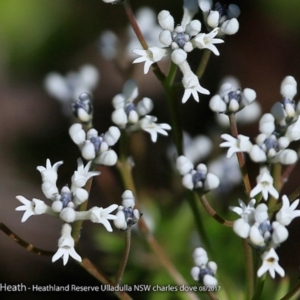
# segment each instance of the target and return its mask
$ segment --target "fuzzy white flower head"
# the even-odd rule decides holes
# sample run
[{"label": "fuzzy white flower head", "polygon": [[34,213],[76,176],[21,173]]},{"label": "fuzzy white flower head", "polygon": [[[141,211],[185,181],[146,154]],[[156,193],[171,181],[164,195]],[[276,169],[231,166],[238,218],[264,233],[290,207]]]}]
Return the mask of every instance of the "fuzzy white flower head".
[{"label": "fuzzy white flower head", "polygon": [[250,151],[252,147],[252,143],[250,141],[249,137],[245,136],[240,134],[235,138],[228,134],[222,134],[220,137],[226,141],[222,143],[221,142],[220,147],[229,147],[227,154],[227,158],[230,158],[234,153],[241,152],[248,152]]},{"label": "fuzzy white flower head", "polygon": [[260,173],[257,179],[257,185],[251,190],[250,195],[251,198],[256,196],[257,194],[262,193],[264,200],[268,200],[268,193],[276,199],[278,199],[279,195],[278,191],[274,188],[273,183],[273,178],[270,173],[267,167],[263,167],[260,169]]},{"label": "fuzzy white flower head", "polygon": [[299,203],[299,199],[297,199],[291,203],[286,195],[283,195],[282,198],[282,205],[281,209],[277,212],[276,216],[276,220],[280,223],[285,226],[288,226],[294,218],[299,217],[300,215],[300,210],[296,210],[296,206],[297,207]]},{"label": "fuzzy white flower head", "polygon": [[262,256],[261,257],[263,262],[261,267],[259,268],[257,272],[257,276],[260,277],[267,272],[269,272],[270,276],[273,278],[275,278],[275,272],[276,272],[282,277],[284,277],[285,273],[284,269],[278,264],[279,258],[277,254],[273,248],[271,248],[268,252],[264,252]]},{"label": "fuzzy white flower head", "polygon": [[35,215],[40,215],[46,213],[50,208],[41,200],[33,198],[32,201],[30,201],[24,197],[22,196],[17,196],[16,198],[24,205],[19,206],[14,210],[19,211],[24,211],[23,218],[22,216],[21,222],[25,222],[30,216]]},{"label": "fuzzy white flower head", "polygon": [[75,244],[74,240],[71,235],[71,231],[72,229],[70,225],[68,224],[64,224],[62,228],[62,234],[58,242],[58,246],[59,248],[52,258],[52,262],[54,262],[60,258],[61,256],[63,259],[63,264],[66,265],[70,256],[74,259],[80,262],[82,261],[81,257],[78,255],[74,248]]}]

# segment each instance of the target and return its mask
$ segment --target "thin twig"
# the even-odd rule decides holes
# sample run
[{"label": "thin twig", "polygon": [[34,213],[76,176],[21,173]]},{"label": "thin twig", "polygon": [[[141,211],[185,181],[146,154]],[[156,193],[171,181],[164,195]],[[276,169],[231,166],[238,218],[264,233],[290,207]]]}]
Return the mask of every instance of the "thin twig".
[{"label": "thin twig", "polygon": [[117,285],[120,284],[121,284],[122,278],[127,264],[130,251],[131,237],[131,227],[129,227],[125,232],[125,246],[121,263],[116,276],[116,280],[115,281]]},{"label": "thin twig", "polygon": [[233,226],[233,222],[231,221],[229,221],[223,218],[219,215],[218,214],[210,205],[208,201],[205,196],[204,194],[203,196],[199,197],[200,200],[203,206],[208,213],[218,222],[223,225],[228,227],[232,227]]},{"label": "thin twig", "polygon": [[55,251],[51,251],[45,250],[38,248],[31,244],[27,242],[23,239],[17,235],[5,225],[1,222],[0,223],[0,230],[4,232],[8,237],[21,246],[27,250],[36,254],[41,255],[54,255],[55,253]]}]

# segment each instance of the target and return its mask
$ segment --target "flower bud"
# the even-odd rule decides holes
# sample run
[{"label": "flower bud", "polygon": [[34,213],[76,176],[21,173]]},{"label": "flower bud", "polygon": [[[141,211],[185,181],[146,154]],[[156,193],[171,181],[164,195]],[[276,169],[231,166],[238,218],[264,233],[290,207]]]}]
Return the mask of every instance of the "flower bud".
[{"label": "flower bud", "polygon": [[99,165],[101,165],[112,166],[116,164],[118,159],[117,155],[114,150],[110,150],[103,152],[100,156],[95,159],[95,163]]},{"label": "flower bud", "polygon": [[121,134],[119,129],[117,127],[113,126],[111,126],[105,134],[104,136],[104,140],[109,146],[113,146],[119,139]]},{"label": "flower bud", "polygon": [[86,137],[85,131],[82,129],[82,125],[78,123],[76,123],[72,125],[69,130],[69,134],[74,143],[78,145],[84,142]]},{"label": "flower bud", "polygon": [[221,26],[221,31],[228,35],[232,35],[236,33],[238,31],[239,27],[239,21],[238,23],[237,19],[233,18],[233,19],[228,20],[224,22]]},{"label": "flower bud", "polygon": [[122,205],[126,208],[132,207],[133,208],[135,204],[135,199],[132,192],[133,191],[127,190],[122,194]]},{"label": "flower bud", "polygon": [[161,27],[166,30],[173,31],[174,29],[174,20],[169,11],[165,10],[162,10],[158,15],[158,22]]},{"label": "flower bud", "polygon": [[190,172],[194,167],[190,160],[186,157],[182,155],[177,158],[176,165],[177,169],[181,175],[184,175]]},{"label": "flower bud", "polygon": [[171,57],[172,60],[175,64],[180,65],[185,61],[186,61],[187,57],[187,53],[183,50],[181,49],[177,49],[172,52]]},{"label": "flower bud", "polygon": [[83,158],[87,160],[91,160],[95,158],[96,153],[95,152],[95,148],[92,142],[88,140],[87,140],[81,150],[82,156]]},{"label": "flower bud", "polygon": [[207,24],[212,28],[214,28],[218,26],[219,25],[219,21],[220,15],[218,11],[210,11],[210,12],[207,18]]},{"label": "flower bud", "polygon": [[74,209],[67,207],[63,209],[60,213],[60,217],[63,221],[67,223],[71,223],[75,221],[76,214],[74,210]]}]

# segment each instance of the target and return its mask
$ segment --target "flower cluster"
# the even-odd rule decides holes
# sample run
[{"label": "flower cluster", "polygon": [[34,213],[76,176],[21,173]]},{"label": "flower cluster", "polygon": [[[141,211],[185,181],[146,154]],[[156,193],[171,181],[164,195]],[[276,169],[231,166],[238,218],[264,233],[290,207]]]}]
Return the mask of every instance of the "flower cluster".
[{"label": "flower cluster", "polygon": [[[175,21],[169,11],[165,10],[161,11],[158,15],[158,22],[162,29],[159,35],[159,40],[165,47],[157,46],[150,46],[147,50],[134,49],[133,52],[140,56],[132,62],[135,63],[145,62],[144,69],[145,75],[149,70],[150,66],[165,57],[170,57],[173,63],[177,64],[183,74],[182,82],[185,90],[182,100],[183,104],[192,96],[197,101],[199,101],[198,92],[204,94],[209,94],[209,91],[200,85],[198,77],[193,73],[187,60],[188,53],[195,49],[207,49],[211,51],[216,55],[219,55],[219,52],[215,45],[224,42],[222,39],[216,38],[220,31],[224,33],[233,34],[238,30],[238,21],[232,16],[237,15],[238,6],[229,6],[228,11],[218,3],[216,11],[211,11],[211,7],[205,6],[199,0],[199,4],[196,1],[186,0],[183,6],[184,11],[182,20],[180,24],[175,27]],[[212,26],[208,26],[209,32],[207,33],[201,32],[201,21],[192,19],[199,10],[199,5],[203,12],[206,20],[206,13],[213,12],[208,20],[213,20],[213,24],[209,21]]]},{"label": "flower cluster", "polygon": [[183,176],[182,183],[185,188],[192,190],[199,190],[203,193],[206,193],[213,189],[217,188],[220,182],[217,176],[213,174],[208,172],[206,165],[202,164],[202,163],[197,165],[196,169],[195,171],[194,166],[190,160],[186,157],[182,155],[177,158],[176,165],[178,172]]},{"label": "flower cluster", "polygon": [[56,72],[52,72],[47,75],[44,81],[44,84],[47,91],[51,96],[59,101],[63,106],[63,110],[68,116],[70,112],[69,106],[72,102],[77,101],[80,94],[84,92],[91,93],[96,87],[99,81],[100,76],[98,70],[94,66],[86,64],[81,67],[78,72],[69,72],[65,77],[60,74]]},{"label": "flower cluster", "polygon": [[118,126],[122,129],[126,129],[127,132],[132,132],[137,131],[141,129],[149,133],[153,142],[157,142],[157,134],[168,135],[167,130],[171,129],[170,125],[165,123],[159,124],[156,123],[157,119],[155,116],[147,115],[152,111],[153,107],[153,103],[151,99],[145,97],[135,105],[133,102],[138,95],[138,88],[136,82],[133,80],[128,80],[124,85],[122,93],[115,96],[112,101],[115,109],[112,115],[112,121]]},{"label": "flower cluster", "polygon": [[114,220],[118,218],[111,214],[119,205],[113,204],[106,208],[96,206],[86,211],[77,211],[76,208],[81,204],[88,200],[90,194],[83,188],[91,177],[101,174],[97,171],[90,171],[91,161],[84,167],[82,160],[78,158],[78,167],[71,179],[71,187],[65,186],[59,191],[56,182],[58,178],[57,171],[60,165],[62,165],[62,161],[56,163],[52,166],[49,159],[47,160],[46,167],[40,166],[36,167],[41,174],[42,180],[42,190],[46,198],[52,201],[51,205],[47,205],[44,201],[33,198],[31,201],[22,196],[15,197],[23,204],[15,209],[18,211],[25,211],[21,221],[24,222],[31,216],[36,215],[48,214],[61,219],[64,223],[62,227],[61,237],[58,243],[59,248],[51,261],[55,261],[62,256],[64,264],[66,264],[70,255],[77,261],[81,261],[80,257],[76,252],[74,248],[74,240],[71,234],[72,229],[70,224],[78,220],[89,220],[95,223],[100,223],[105,227],[107,231],[111,232],[112,228],[108,220]]},{"label": "flower cluster", "polygon": [[216,286],[218,283],[217,278],[216,280],[215,275],[217,271],[217,265],[214,261],[209,261],[208,258],[207,253],[203,248],[199,247],[194,250],[193,257],[195,265],[191,270],[191,275],[194,280],[206,286],[211,287]]},{"label": "flower cluster", "polygon": [[237,19],[240,14],[240,10],[238,6],[234,4],[227,5],[223,5],[219,2],[216,2],[214,6],[212,0],[198,0],[200,9],[202,10],[206,26],[211,30],[217,27],[221,28],[220,29],[219,34],[220,36],[227,35],[233,35],[238,31],[239,27],[239,23]]},{"label": "flower cluster", "polygon": [[299,203],[299,199],[295,200],[291,205],[288,198],[285,194],[282,198],[282,207],[276,214],[276,221],[271,222],[269,218],[267,205],[263,203],[258,204],[255,208],[256,199],[252,199],[246,206],[240,199],[239,201],[240,207],[230,207],[231,210],[238,214],[241,217],[234,222],[233,227],[234,232],[243,239],[247,239],[252,247],[262,253],[262,259],[263,263],[260,269],[258,270],[257,275],[260,276],[268,271],[273,278],[275,277],[275,271],[284,277],[284,271],[278,264],[278,257],[275,251],[276,248],[288,238],[288,231],[286,228],[291,222],[295,218],[300,216],[300,210],[295,210]]},{"label": "flower cluster", "polygon": [[83,158],[87,160],[93,160],[93,164],[111,166],[116,164],[118,158],[116,152],[110,148],[120,139],[120,132],[118,128],[114,126],[111,126],[106,133],[99,135],[97,129],[91,128],[86,133],[80,123],[75,123],[70,127],[69,132],[71,138],[75,144],[79,146]]},{"label": "flower cluster", "polygon": [[140,214],[138,209],[134,209],[135,203],[135,199],[132,192],[129,190],[127,190],[123,193],[122,198],[122,205],[118,207],[118,210],[116,216],[117,217],[114,221],[114,226],[119,229],[122,230],[126,230],[130,228],[135,224],[137,223],[140,217]]},{"label": "flower cluster", "polygon": [[220,136],[226,141],[220,144],[221,147],[229,147],[227,154],[228,157],[237,152],[247,152],[253,161],[259,163],[268,163],[270,164],[279,163],[288,165],[293,164],[297,161],[298,157],[296,151],[287,148],[290,144],[292,142],[300,139],[300,126],[299,111],[293,99],[297,91],[297,85],[295,79],[291,76],[287,76],[283,81],[281,85],[281,92],[283,99],[281,103],[277,102],[273,107],[270,113],[264,114],[261,118],[259,124],[259,129],[261,133],[256,137],[256,144],[251,144],[249,137],[243,135],[239,135],[235,138],[226,133]]}]

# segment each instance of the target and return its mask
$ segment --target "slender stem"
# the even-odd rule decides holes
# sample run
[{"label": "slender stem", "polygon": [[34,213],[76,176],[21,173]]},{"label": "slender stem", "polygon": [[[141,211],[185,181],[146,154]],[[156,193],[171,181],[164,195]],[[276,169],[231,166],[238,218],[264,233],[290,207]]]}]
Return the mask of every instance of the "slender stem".
[{"label": "slender stem", "polygon": [[202,197],[199,197],[200,201],[207,212],[218,222],[223,225],[228,227],[232,227],[233,226],[233,222],[225,219],[218,215],[218,214],[210,205],[208,201],[205,196],[204,194]]},{"label": "slender stem", "polygon": [[213,292],[209,291],[207,293],[208,297],[212,300],[218,300],[219,299]]},{"label": "slender stem", "polygon": [[263,290],[266,277],[266,274],[262,275],[264,276],[258,277],[256,287],[256,289],[254,294],[252,300],[257,300],[261,299],[261,294]]},{"label": "slender stem", "polygon": [[254,270],[253,259],[252,250],[250,246],[247,241],[248,240],[243,239],[242,241],[244,252],[246,263],[246,275],[247,295],[247,299],[251,299],[254,289]]},{"label": "slender stem", "polygon": [[281,177],[281,184],[285,184],[287,181],[290,175],[294,169],[296,165],[297,164],[292,164],[294,165],[289,165],[282,174]]},{"label": "slender stem", "polygon": [[116,276],[116,280],[115,281],[117,285],[121,284],[122,279],[127,263],[130,251],[131,237],[131,227],[129,227],[125,232],[125,248],[123,254],[123,255],[119,269]]},{"label": "slender stem", "polygon": [[[113,281],[108,278],[98,270],[97,269],[88,258],[84,257],[81,262],[80,265],[86,270],[100,282],[104,284],[109,285],[114,287],[117,286]],[[121,291],[115,291],[116,296],[120,299],[125,300],[129,300],[133,299],[125,292]]]},{"label": "slender stem", "polygon": [[205,71],[209,61],[211,53],[211,51],[207,49],[205,49],[200,63],[198,68],[196,72],[196,76],[197,75],[200,80],[203,75]]},{"label": "slender stem", "polygon": [[300,280],[297,281],[297,282],[287,294],[282,298],[279,300],[287,300],[291,299],[295,294],[300,292]]},{"label": "slender stem", "polygon": [[[140,218],[138,225],[141,231],[144,235],[148,244],[157,257],[158,259],[165,268],[171,277],[173,278],[177,285],[188,285],[184,279],[166,255],[161,247],[149,229],[143,218]],[[135,191],[136,191],[131,171],[131,166],[126,159],[126,153],[120,154],[120,159],[117,165],[118,168],[122,177],[123,183],[126,189],[130,189],[136,195]],[[189,299],[194,300],[198,299],[195,293],[191,292],[187,293]],[[138,204],[137,200],[135,205],[138,209]],[[125,138],[121,141],[124,143],[126,142]],[[121,145],[121,149],[125,149],[124,146]]]},{"label": "slender stem", "polygon": [[[172,278],[173,278],[177,285],[187,285],[187,283],[185,280],[172,263],[166,255],[152,234],[149,230],[149,229],[143,218],[142,217],[139,221],[139,227],[144,234],[146,238],[148,243],[162,264],[166,269]],[[190,299],[194,300],[198,299],[198,298],[195,293],[191,292],[186,292]]]},{"label": "slender stem", "polygon": [[[242,176],[246,192],[249,195],[251,191],[251,186],[247,170],[244,156],[242,152],[238,152],[236,153]],[[238,134],[237,126],[234,113],[230,113],[232,114],[229,114],[229,119],[230,123],[231,133],[233,137],[237,138]]]},{"label": "slender stem", "polygon": [[[282,165],[278,163],[274,165],[273,166],[272,175],[274,183],[274,187],[280,194],[280,191],[282,187],[281,175]],[[276,200],[273,196],[270,196],[268,202],[268,208],[271,209],[276,206],[277,202],[277,198]],[[272,213],[271,212],[270,218],[272,217]]]},{"label": "slender stem", "polygon": [[183,153],[183,147],[182,142],[183,138],[182,133],[181,119],[180,118],[178,104],[176,94],[173,85],[177,69],[177,65],[175,65],[172,61],[170,67],[170,68],[166,79],[163,84],[164,89],[166,94],[168,104],[171,118],[172,130],[174,141],[177,151],[178,155],[182,155]]},{"label": "slender stem", "polygon": [[12,231],[5,225],[1,222],[0,223],[0,230],[4,232],[8,237],[21,246],[27,250],[36,254],[41,255],[54,255],[55,253],[55,251],[51,251],[45,250],[38,248],[31,244],[27,242],[23,239],[17,235]]},{"label": "slender stem", "polygon": [[[83,220],[79,220],[75,222],[74,223],[72,229],[72,236],[76,245],[79,241],[80,237],[80,233],[82,226]],[[93,177],[92,177],[90,178],[89,178],[84,188],[85,188],[88,193],[90,193],[91,188],[93,179]],[[87,199],[86,201],[81,204],[78,209],[78,211],[84,211],[87,209],[88,201]],[[94,170],[95,168],[93,167],[90,169]]]},{"label": "slender stem", "polygon": [[188,190],[187,193],[187,199],[194,217],[196,225],[196,228],[198,232],[199,237],[206,249],[210,254],[211,255],[213,255],[213,250],[206,230],[201,217],[198,205],[199,201],[198,197],[196,193]]},{"label": "slender stem", "polygon": [[[123,4],[124,9],[131,26],[135,33],[140,43],[144,50],[146,50],[148,49],[148,45],[143,35],[137,22],[133,12],[129,3],[129,1],[124,1]],[[160,69],[157,63],[153,63],[151,67],[158,80],[162,82],[165,80],[165,76],[161,70]]]}]

